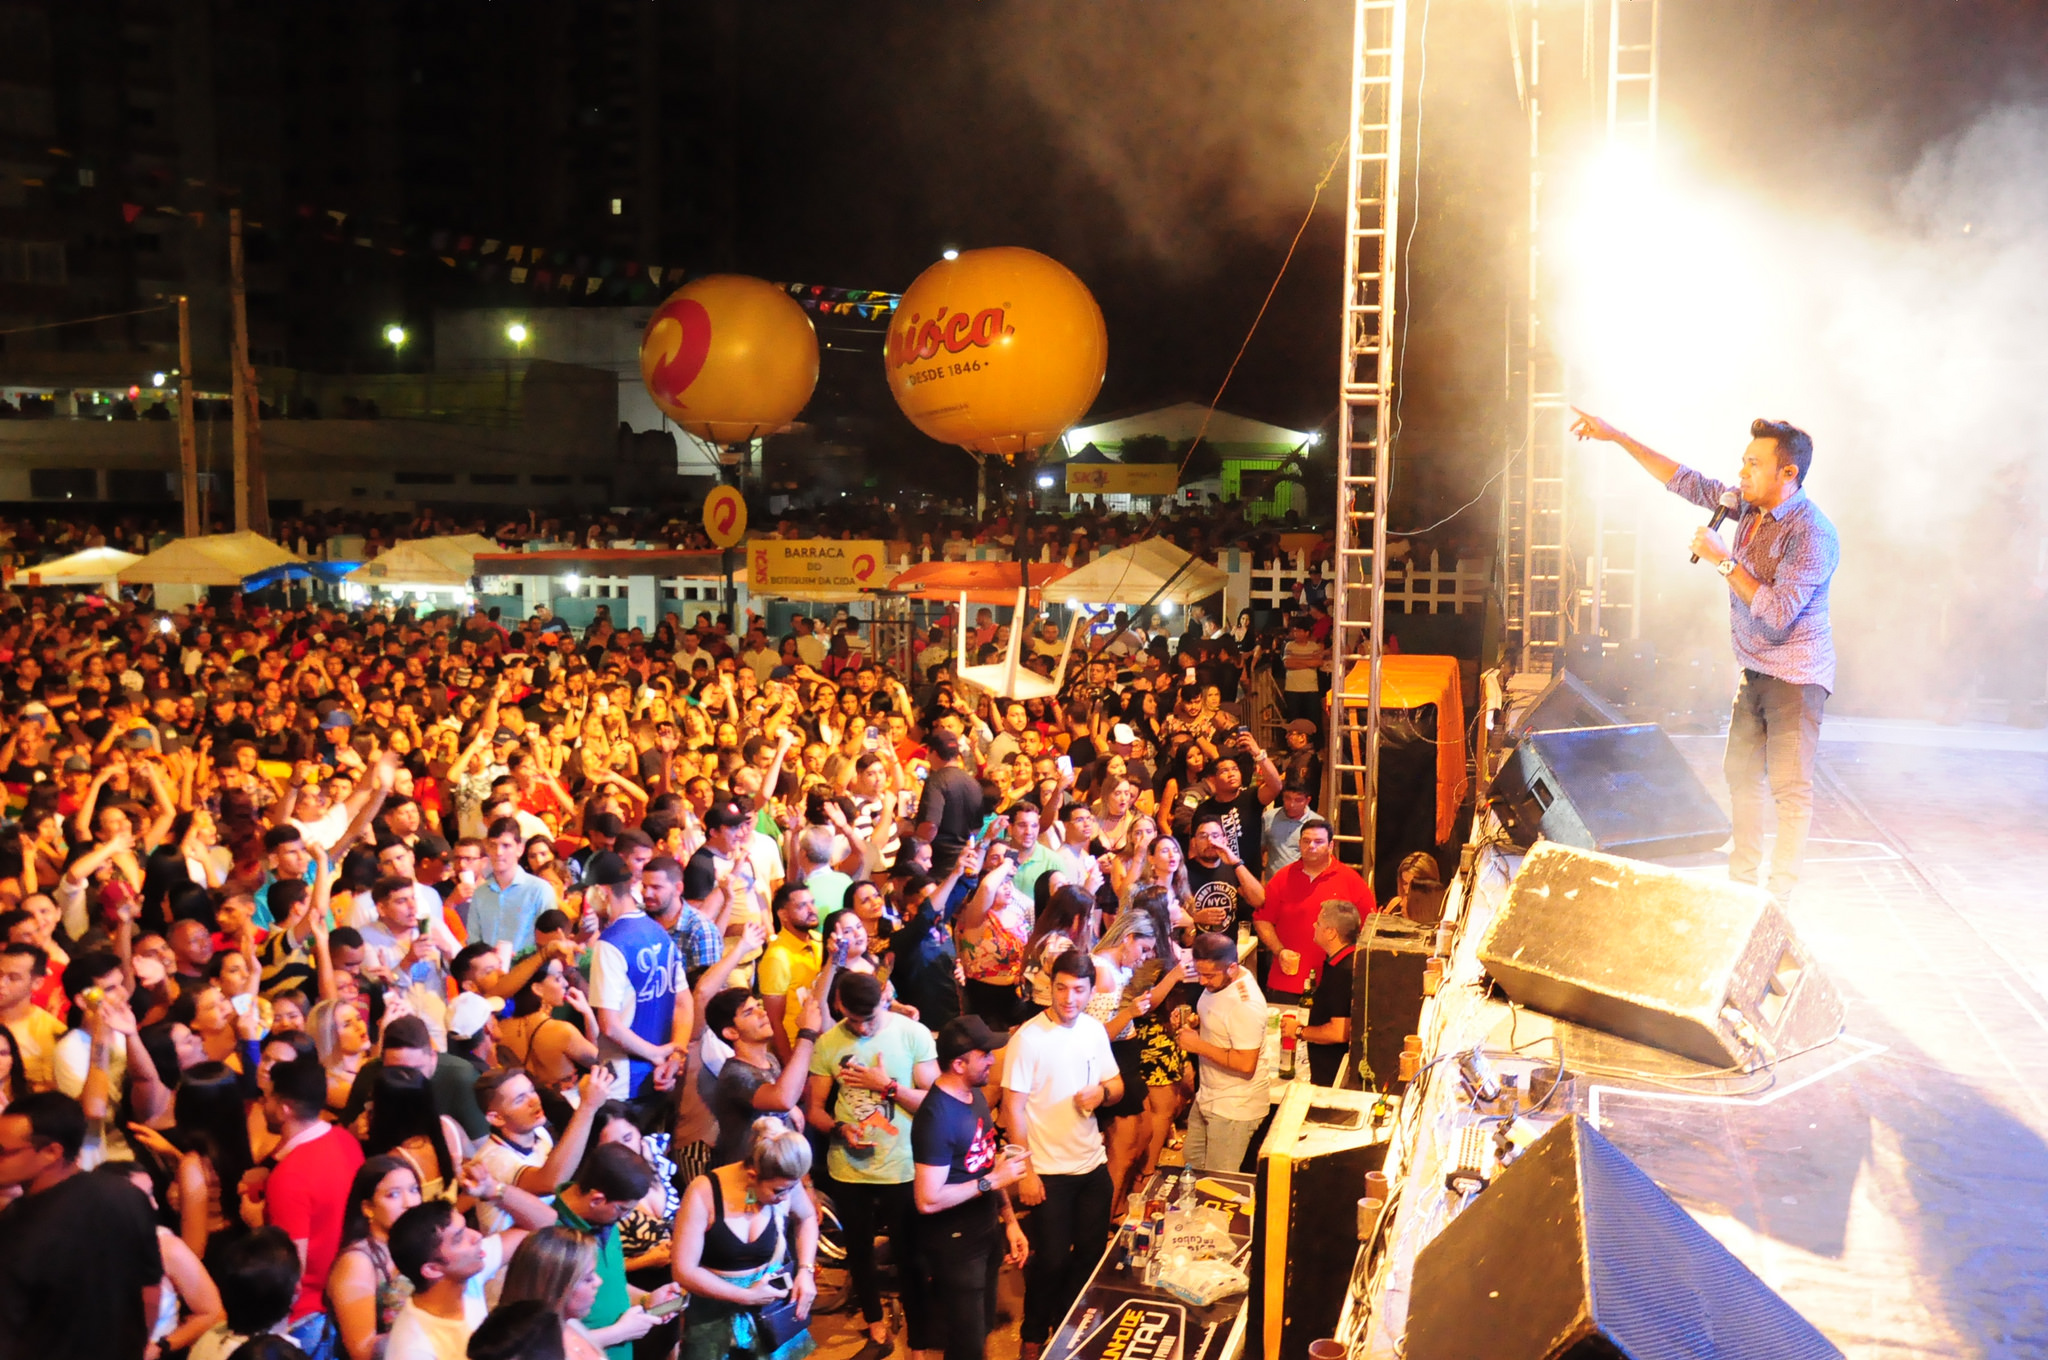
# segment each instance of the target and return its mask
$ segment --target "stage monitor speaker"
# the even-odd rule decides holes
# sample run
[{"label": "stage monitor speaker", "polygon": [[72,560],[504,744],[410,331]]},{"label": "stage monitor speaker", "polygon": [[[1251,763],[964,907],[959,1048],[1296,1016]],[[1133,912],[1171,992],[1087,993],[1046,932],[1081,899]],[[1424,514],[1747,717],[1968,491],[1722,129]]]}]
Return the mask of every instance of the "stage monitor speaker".
[{"label": "stage monitor speaker", "polygon": [[1530,732],[1627,725],[1627,718],[1623,713],[1594,691],[1581,676],[1569,670],[1561,670],[1530,707],[1515,720],[1509,731],[1509,740],[1516,740]]},{"label": "stage monitor speaker", "polygon": [[1761,889],[1553,844],[1541,844],[1527,855],[1479,947],[1480,962],[1511,999],[1534,1010],[1679,1054],[1714,1067],[1747,1067],[1824,1044],[1841,1033],[1842,1000],[1772,898]]},{"label": "stage monitor speaker", "polygon": [[1673,856],[1714,849],[1730,837],[1732,826],[1663,729],[1653,724],[1530,732],[1511,752],[1487,792],[1516,843],[1525,847],[1541,838],[1576,847],[1638,857]]},{"label": "stage monitor speaker", "polygon": [[1405,1036],[1417,1033],[1424,998],[1422,978],[1433,951],[1435,927],[1376,912],[1365,917],[1353,959],[1350,1073],[1355,1084],[1380,1092],[1400,1092],[1407,1084],[1399,1079],[1399,1060]]},{"label": "stage monitor speaker", "polygon": [[1414,1265],[1403,1355],[1409,1360],[1609,1360],[1840,1360],[1841,1352],[1702,1227],[1587,1121],[1572,1115],[1553,1126],[1419,1252]]},{"label": "stage monitor speaker", "polygon": [[1246,1353],[1278,1360],[1306,1360],[1310,1342],[1332,1336],[1351,1284],[1358,1243],[1358,1201],[1365,1193],[1365,1174],[1383,1168],[1391,1125],[1369,1121],[1376,1098],[1371,1092],[1341,1091],[1292,1082],[1280,1101],[1258,1153]]}]

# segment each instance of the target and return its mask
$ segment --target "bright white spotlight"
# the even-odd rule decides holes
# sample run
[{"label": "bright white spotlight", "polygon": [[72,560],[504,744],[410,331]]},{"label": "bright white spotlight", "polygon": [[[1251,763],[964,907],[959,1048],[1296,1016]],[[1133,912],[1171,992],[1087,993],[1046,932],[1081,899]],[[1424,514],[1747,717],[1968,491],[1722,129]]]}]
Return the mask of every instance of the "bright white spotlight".
[{"label": "bright white spotlight", "polygon": [[384,332],[384,339],[395,348],[403,345],[407,339],[407,333],[401,325],[394,324],[387,326]]},{"label": "bright white spotlight", "polygon": [[564,577],[564,584],[567,591],[572,596],[579,593],[582,583],[579,575],[572,573]]},{"label": "bright white spotlight", "polygon": [[1162,617],[1167,617],[1172,615],[1175,607],[1172,601],[1161,601],[1159,605],[1159,611]]},{"label": "bright white spotlight", "polygon": [[1310,432],[1307,442],[1310,447],[1319,446],[1323,438],[1321,431]]},{"label": "bright white spotlight", "polygon": [[1055,478],[1050,474],[1040,474],[1037,478],[1037,484],[1039,487],[1049,489],[1055,485]]},{"label": "bright white spotlight", "polygon": [[947,261],[953,261],[958,259],[960,252],[954,248],[948,248],[942,252],[942,258]]},{"label": "bright white spotlight", "polygon": [[168,376],[162,372],[157,372],[152,375],[152,387],[161,388],[165,385]]},{"label": "bright white spotlight", "polygon": [[521,345],[528,339],[530,333],[526,325],[522,322],[514,321],[507,326],[506,331],[507,338],[516,345]]}]

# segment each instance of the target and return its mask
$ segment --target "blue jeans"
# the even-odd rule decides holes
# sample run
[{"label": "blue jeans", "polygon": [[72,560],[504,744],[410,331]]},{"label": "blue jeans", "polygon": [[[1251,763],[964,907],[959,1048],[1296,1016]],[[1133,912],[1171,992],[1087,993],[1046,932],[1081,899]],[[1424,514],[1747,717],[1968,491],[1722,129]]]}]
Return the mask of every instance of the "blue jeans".
[{"label": "blue jeans", "polygon": [[1235,1173],[1240,1171],[1262,1120],[1256,1118],[1247,1120],[1225,1119],[1206,1116],[1197,1102],[1191,1109],[1183,1149],[1186,1166],[1200,1170],[1205,1169]]},{"label": "blue jeans", "polygon": [[1745,669],[1734,702],[1724,761],[1730,794],[1734,844],[1729,863],[1729,877],[1741,882],[1756,883],[1763,854],[1763,812],[1766,790],[1776,808],[1777,834],[1765,887],[1780,900],[1788,896],[1801,874],[1812,814],[1812,777],[1827,690],[1818,684],[1799,685]]}]

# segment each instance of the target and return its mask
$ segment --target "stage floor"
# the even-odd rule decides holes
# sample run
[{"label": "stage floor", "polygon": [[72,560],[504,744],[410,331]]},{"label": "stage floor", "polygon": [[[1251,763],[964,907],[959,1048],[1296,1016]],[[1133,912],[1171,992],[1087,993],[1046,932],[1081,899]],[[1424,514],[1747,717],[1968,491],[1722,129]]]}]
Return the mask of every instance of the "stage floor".
[{"label": "stage floor", "polygon": [[[1786,1068],[1773,1091],[1746,1099],[1606,1091],[1599,1113],[1608,1136],[1851,1357],[2048,1356],[2048,928],[2048,740],[2038,731],[1846,720],[1824,727],[1809,867],[1790,904],[1797,927],[1831,973],[1847,1004],[1847,1040]],[[1718,737],[1677,737],[1709,789],[1725,803]]]}]

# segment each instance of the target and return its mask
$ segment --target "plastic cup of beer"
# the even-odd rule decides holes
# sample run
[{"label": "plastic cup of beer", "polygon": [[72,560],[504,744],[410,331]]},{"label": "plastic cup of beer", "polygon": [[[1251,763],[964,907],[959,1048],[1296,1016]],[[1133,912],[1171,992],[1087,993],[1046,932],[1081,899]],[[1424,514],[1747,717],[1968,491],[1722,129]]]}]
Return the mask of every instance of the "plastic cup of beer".
[{"label": "plastic cup of beer", "polygon": [[1301,956],[1299,952],[1289,949],[1281,949],[1279,958],[1282,971],[1290,976],[1298,974],[1300,970]]}]

